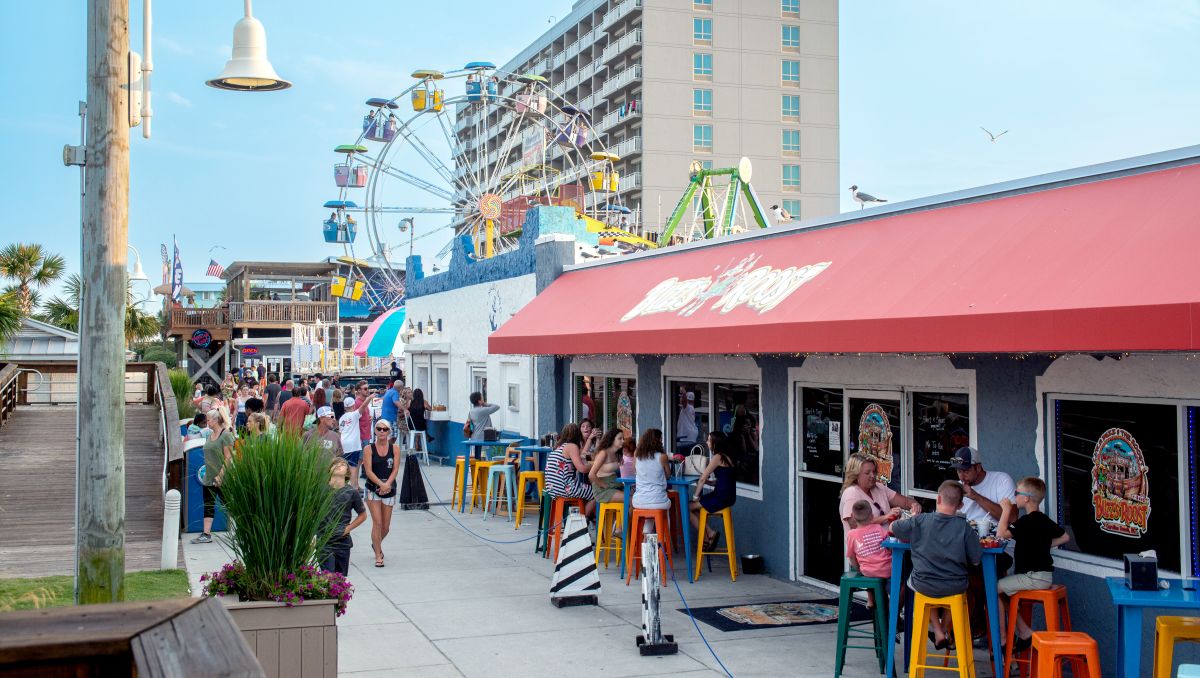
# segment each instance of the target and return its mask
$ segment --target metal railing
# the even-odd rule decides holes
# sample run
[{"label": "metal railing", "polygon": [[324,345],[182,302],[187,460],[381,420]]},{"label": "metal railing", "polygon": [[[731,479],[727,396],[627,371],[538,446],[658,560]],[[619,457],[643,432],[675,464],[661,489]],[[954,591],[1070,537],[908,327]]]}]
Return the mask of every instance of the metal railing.
[{"label": "metal railing", "polygon": [[598,27],[602,30],[606,30],[620,19],[626,16],[632,12],[638,10],[642,7],[642,0],[624,0],[603,16]]},{"label": "metal railing", "polygon": [[605,115],[597,126],[597,130],[602,131],[610,129],[618,124],[641,117],[641,107],[623,112],[619,110]]},{"label": "metal railing", "polygon": [[600,95],[606,97],[617,90],[628,85],[642,77],[642,66],[638,64],[619,71],[603,83],[600,90]]},{"label": "metal railing", "polygon": [[637,29],[623,36],[615,42],[604,49],[601,55],[601,62],[606,63],[634,46],[642,44],[642,29]]},{"label": "metal railing", "polygon": [[0,429],[6,423],[15,409],[19,399],[18,375],[20,371],[17,365],[9,363],[0,368]]},{"label": "metal railing", "polygon": [[336,320],[337,310],[335,302],[313,302],[247,301],[247,302],[229,302],[229,314],[231,323],[277,323],[284,324],[299,323],[332,322]]}]

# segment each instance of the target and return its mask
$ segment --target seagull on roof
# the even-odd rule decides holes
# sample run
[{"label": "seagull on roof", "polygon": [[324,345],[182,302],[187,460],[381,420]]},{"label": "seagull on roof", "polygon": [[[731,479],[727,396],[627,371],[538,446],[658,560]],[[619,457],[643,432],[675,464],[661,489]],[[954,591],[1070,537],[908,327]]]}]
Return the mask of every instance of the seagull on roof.
[{"label": "seagull on roof", "polygon": [[771,210],[777,223],[784,223],[792,221],[793,217],[788,211],[776,204],[771,206]]},{"label": "seagull on roof", "polygon": [[887,202],[887,200],[878,198],[872,195],[858,190],[858,185],[852,185],[849,189],[854,200],[860,204],[860,209],[865,208],[865,205],[869,203],[882,203]]},{"label": "seagull on roof", "polygon": [[981,125],[980,129],[984,131],[989,137],[991,142],[994,143],[998,139],[1004,135],[1008,133],[1009,130],[1004,130],[998,134],[994,134],[985,128],[984,129]]}]

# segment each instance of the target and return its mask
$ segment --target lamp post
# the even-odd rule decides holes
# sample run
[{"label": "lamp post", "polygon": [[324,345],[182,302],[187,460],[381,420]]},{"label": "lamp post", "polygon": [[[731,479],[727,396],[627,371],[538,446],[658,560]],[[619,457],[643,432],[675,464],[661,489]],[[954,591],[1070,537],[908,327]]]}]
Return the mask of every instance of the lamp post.
[{"label": "lamp post", "polygon": [[410,248],[409,257],[413,257],[413,247],[415,228],[414,218],[408,217],[401,219],[398,229],[402,232],[408,231],[410,236]]}]

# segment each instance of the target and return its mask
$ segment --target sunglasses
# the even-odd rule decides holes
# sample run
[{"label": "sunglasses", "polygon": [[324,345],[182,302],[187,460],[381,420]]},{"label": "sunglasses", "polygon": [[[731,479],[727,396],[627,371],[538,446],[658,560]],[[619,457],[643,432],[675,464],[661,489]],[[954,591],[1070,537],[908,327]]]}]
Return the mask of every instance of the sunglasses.
[{"label": "sunglasses", "polygon": [[390,432],[390,429],[386,427],[377,427],[376,426],[375,431],[380,432]]},{"label": "sunglasses", "polygon": [[1020,491],[1016,491],[1015,494],[1017,496],[1033,497],[1035,495],[1031,493]]}]

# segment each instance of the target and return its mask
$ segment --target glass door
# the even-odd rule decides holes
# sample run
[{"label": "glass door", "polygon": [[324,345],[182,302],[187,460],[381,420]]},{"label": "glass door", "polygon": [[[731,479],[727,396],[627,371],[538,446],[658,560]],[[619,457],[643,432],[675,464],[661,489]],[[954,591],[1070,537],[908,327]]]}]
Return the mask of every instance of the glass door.
[{"label": "glass door", "polygon": [[800,554],[801,574],[837,585],[843,570],[842,530],[838,510],[845,449],[843,432],[845,403],[843,389],[804,386],[799,389],[797,401],[799,410],[800,498]]}]

